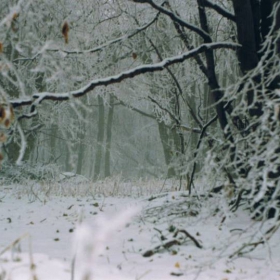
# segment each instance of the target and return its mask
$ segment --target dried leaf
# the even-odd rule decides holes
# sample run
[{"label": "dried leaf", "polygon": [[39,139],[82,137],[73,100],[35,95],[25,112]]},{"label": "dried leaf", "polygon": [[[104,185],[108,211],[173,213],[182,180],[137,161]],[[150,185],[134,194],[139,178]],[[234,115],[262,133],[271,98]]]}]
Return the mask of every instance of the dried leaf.
[{"label": "dried leaf", "polygon": [[18,13],[14,13],[12,19],[12,20],[16,20],[19,16],[19,14]]},{"label": "dried leaf", "polygon": [[62,26],[62,32],[65,42],[65,44],[68,44],[69,39],[68,34],[69,36],[69,29],[70,31],[69,25],[67,21],[65,21]]},{"label": "dried leaf", "polygon": [[11,23],[11,27],[14,32],[16,32],[18,29],[16,25],[17,22],[16,21],[19,16],[19,14],[18,13],[14,13],[12,19]]}]

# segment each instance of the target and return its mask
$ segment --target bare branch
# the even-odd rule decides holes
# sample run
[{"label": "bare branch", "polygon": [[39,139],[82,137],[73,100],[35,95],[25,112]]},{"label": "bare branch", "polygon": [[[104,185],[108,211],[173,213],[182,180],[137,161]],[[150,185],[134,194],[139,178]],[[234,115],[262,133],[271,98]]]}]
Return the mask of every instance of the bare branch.
[{"label": "bare branch", "polygon": [[180,123],[177,117],[177,116],[174,115],[173,112],[172,112],[166,108],[164,107],[160,104],[155,99],[150,96],[148,96],[148,98],[151,102],[155,104],[162,110],[168,113],[172,120],[173,119],[177,125]]},{"label": "bare branch", "polygon": [[141,26],[137,28],[129,34],[126,34],[120,37],[110,41],[106,42],[103,44],[94,48],[87,50],[72,50],[74,51],[55,49],[48,49],[48,51],[61,51],[67,54],[81,54],[94,53],[102,50],[107,47],[117,43],[133,37],[139,33],[143,31],[149,27],[157,20],[160,13],[158,13],[155,18],[148,23],[143,26]]},{"label": "bare branch", "polygon": [[124,106],[131,110],[136,112],[144,116],[155,120],[157,118],[154,115],[150,114],[147,113],[141,110],[131,106],[132,105],[128,105],[117,97],[116,98],[119,102],[119,104]]},{"label": "bare branch", "polygon": [[[168,67],[166,68],[177,88],[178,89],[182,99],[187,105],[190,111],[190,113],[194,119],[198,124],[201,128],[203,126],[197,117],[193,109],[188,100],[184,98],[183,91],[178,80],[172,71]],[[150,38],[149,40],[151,44],[154,48],[160,60],[162,61],[163,59],[160,53]],[[199,56],[194,56],[194,58],[197,58]],[[179,100],[177,100],[178,105],[179,104]],[[175,24],[176,26],[176,23]]]},{"label": "bare branch", "polygon": [[211,41],[211,38],[208,33],[204,31],[198,27],[194,25],[188,23],[172,12],[170,10],[166,9],[160,5],[159,5],[155,3],[151,0],[132,0],[133,2],[140,3],[146,3],[150,5],[158,11],[168,16],[174,21],[181,25],[183,27],[187,28],[192,31],[193,31],[199,35],[205,40]]},{"label": "bare branch", "polygon": [[231,13],[220,6],[214,3],[210,0],[205,0],[204,2],[206,7],[210,8],[214,10],[218,13],[226,18],[235,22],[236,20],[235,15],[231,14]]}]

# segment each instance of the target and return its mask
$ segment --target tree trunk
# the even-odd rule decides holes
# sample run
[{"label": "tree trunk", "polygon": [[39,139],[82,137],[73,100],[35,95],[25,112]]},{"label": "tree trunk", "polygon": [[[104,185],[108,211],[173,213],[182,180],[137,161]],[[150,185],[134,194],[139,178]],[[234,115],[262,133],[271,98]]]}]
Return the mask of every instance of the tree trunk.
[{"label": "tree trunk", "polygon": [[173,152],[170,146],[169,140],[168,129],[164,123],[158,121],[158,125],[159,133],[163,149],[165,161],[167,168],[168,168],[167,173],[167,178],[171,178],[176,176],[176,173],[174,167],[170,164],[172,164],[172,154]]},{"label": "tree trunk", "polygon": [[85,124],[83,120],[80,122],[82,122],[81,127],[80,126],[81,132],[79,134],[79,141],[78,156],[76,169],[76,173],[78,174],[82,174],[83,166],[83,162],[85,150],[85,147],[83,142],[85,139]]},{"label": "tree trunk", "polygon": [[[86,138],[86,123],[88,116],[87,111],[81,106],[80,108],[82,119],[79,120],[79,128],[78,137],[79,143],[77,149],[78,151],[77,158],[76,173],[79,174],[86,173],[81,171],[83,171],[83,167],[84,157],[86,147],[84,144],[84,142]],[[86,100],[84,97],[83,101],[86,102]]]},{"label": "tree trunk", "polygon": [[102,155],[104,140],[104,129],[105,121],[104,116],[105,114],[103,98],[100,96],[98,96],[99,115],[98,122],[98,131],[97,140],[96,151],[94,169],[94,174],[93,179],[96,180],[100,178],[101,178],[101,171],[102,159]]},{"label": "tree trunk", "polygon": [[[238,42],[242,45],[238,52],[238,56],[242,72],[245,73],[250,70],[251,70],[257,66],[258,60],[256,39],[255,26],[255,21],[253,13],[251,2],[256,2],[251,0],[233,0],[233,4],[236,20],[237,29],[238,37]],[[254,12],[257,13],[257,10]],[[256,14],[255,18],[257,18]]]},{"label": "tree trunk", "polygon": [[106,136],[105,153],[105,166],[104,175],[105,177],[109,177],[111,175],[110,164],[111,147],[112,133],[113,116],[114,112],[114,101],[115,99],[113,95],[111,93],[109,103],[110,105],[107,120]]}]

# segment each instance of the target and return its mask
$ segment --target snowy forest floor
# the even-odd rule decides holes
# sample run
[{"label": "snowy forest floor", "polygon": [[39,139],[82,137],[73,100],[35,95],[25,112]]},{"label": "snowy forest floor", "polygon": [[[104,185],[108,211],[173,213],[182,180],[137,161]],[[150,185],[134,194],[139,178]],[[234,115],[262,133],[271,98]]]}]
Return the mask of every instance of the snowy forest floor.
[{"label": "snowy forest floor", "polygon": [[172,182],[164,186],[162,182],[146,182],[142,181],[125,183],[118,181],[107,181],[98,183],[75,183],[68,182],[56,185],[33,183],[23,185],[2,186],[0,192],[0,280],[87,280],[91,279],[104,280],[141,279],[145,280],[168,279],[218,279],[222,280],[241,279],[266,279],[273,280],[280,279],[280,231],[276,232],[269,242],[259,245],[251,252],[238,256],[237,252],[245,244],[257,242],[272,222],[263,223],[250,219],[249,212],[240,208],[236,213],[229,213],[226,202],[222,195],[207,199],[188,198],[187,192],[174,190]]}]

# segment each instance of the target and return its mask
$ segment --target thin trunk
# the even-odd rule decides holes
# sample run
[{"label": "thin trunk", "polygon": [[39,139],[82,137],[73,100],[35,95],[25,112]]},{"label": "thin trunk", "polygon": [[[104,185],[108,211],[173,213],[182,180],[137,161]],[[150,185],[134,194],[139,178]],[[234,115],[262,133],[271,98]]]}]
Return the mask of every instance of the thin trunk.
[{"label": "thin trunk", "polygon": [[103,98],[100,96],[98,96],[99,113],[98,124],[98,129],[97,142],[95,159],[94,170],[94,174],[93,179],[96,180],[101,177],[102,154],[104,138],[104,122],[105,124],[104,116],[105,114]]},{"label": "thin trunk", "polygon": [[[86,138],[86,121],[88,116],[87,115],[87,111],[83,108],[81,107],[80,109],[82,117],[81,121],[80,119],[79,122],[79,131],[78,136],[79,142],[77,159],[76,172],[78,174],[82,174],[84,158],[85,150],[86,146],[84,145],[84,141]],[[85,102],[86,102],[85,98],[84,101]]]},{"label": "thin trunk", "polygon": [[52,124],[51,126],[50,137],[50,149],[51,157],[51,161],[55,159],[56,157],[55,153],[57,134],[58,130],[58,126],[56,124]]},{"label": "thin trunk", "polygon": [[105,177],[109,177],[111,175],[110,164],[111,147],[112,133],[113,116],[114,112],[114,101],[115,99],[113,95],[110,95],[110,104],[107,121],[106,137],[105,156],[105,168],[104,173]]},{"label": "thin trunk", "polygon": [[83,124],[81,127],[82,132],[81,130],[79,137],[79,141],[78,156],[76,169],[76,173],[78,174],[82,174],[83,166],[83,162],[85,150],[85,147],[83,142],[85,138],[85,126],[83,121],[82,120]]},{"label": "thin trunk", "polygon": [[159,133],[163,149],[164,154],[165,162],[168,168],[167,174],[167,178],[171,178],[176,176],[176,174],[175,170],[173,166],[171,166],[172,160],[172,151],[170,146],[168,142],[169,142],[168,129],[164,123],[162,122],[158,122],[158,125]]}]

